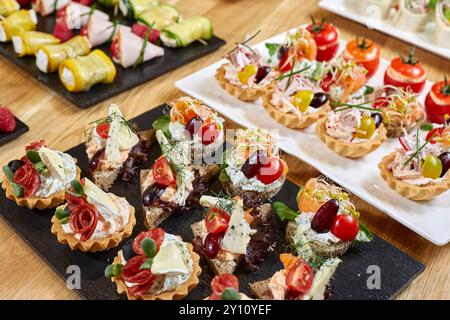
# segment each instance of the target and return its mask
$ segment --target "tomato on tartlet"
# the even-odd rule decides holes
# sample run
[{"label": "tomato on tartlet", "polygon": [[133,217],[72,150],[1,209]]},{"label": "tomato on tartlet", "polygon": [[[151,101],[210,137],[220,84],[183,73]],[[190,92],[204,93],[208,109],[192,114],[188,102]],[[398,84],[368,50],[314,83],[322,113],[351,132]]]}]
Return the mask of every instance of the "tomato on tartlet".
[{"label": "tomato on tartlet", "polygon": [[414,55],[414,49],[411,49],[409,53],[407,58],[400,55],[392,60],[389,67],[386,70],[384,77],[384,84],[389,85],[406,90],[410,90],[415,93],[418,93],[422,92],[426,82],[427,73],[424,67]]},{"label": "tomato on tartlet", "polygon": [[428,118],[431,122],[440,124],[445,123],[450,116],[450,84],[445,77],[444,81],[436,82],[432,87],[425,100],[425,107]]},{"label": "tomato on tartlet", "polygon": [[332,60],[336,55],[339,48],[339,41],[340,37],[339,30],[332,24],[327,22],[326,23],[324,17],[320,22],[316,22],[314,18],[312,18],[312,22],[307,28],[312,34],[316,43],[317,47],[317,53],[316,60],[320,62]]},{"label": "tomato on tartlet", "polygon": [[371,40],[363,37],[361,40],[358,36],[356,39],[348,42],[345,50],[342,55],[346,61],[354,61],[366,69],[368,73],[367,72],[366,78],[369,79],[374,75],[377,70],[379,66],[380,59],[381,49],[378,45]]}]

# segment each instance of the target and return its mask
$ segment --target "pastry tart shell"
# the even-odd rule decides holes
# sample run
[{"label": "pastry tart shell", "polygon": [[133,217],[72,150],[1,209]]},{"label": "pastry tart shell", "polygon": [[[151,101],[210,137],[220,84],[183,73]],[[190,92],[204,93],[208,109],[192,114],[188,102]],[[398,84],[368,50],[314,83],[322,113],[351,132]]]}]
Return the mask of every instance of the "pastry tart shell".
[{"label": "pastry tart shell", "polygon": [[[122,276],[112,277],[111,281],[116,284],[118,293],[127,295],[128,300],[178,300],[183,298],[187,296],[190,290],[191,290],[197,286],[199,282],[198,278],[202,271],[199,262],[200,258],[198,254],[193,251],[193,247],[190,243],[186,243],[189,252],[193,261],[193,270],[191,275],[189,279],[184,283],[176,290],[162,293],[156,295],[154,294],[148,294],[136,296],[130,296],[128,293],[128,288],[123,280]],[[118,255],[114,259],[113,264],[120,264],[121,261]]]},{"label": "pastry tart shell", "polygon": [[[99,239],[93,240],[88,240],[83,242],[78,239],[73,235],[65,232],[58,218],[54,215],[51,220],[52,223],[51,232],[57,236],[58,242],[63,244],[67,244],[72,250],[79,250],[83,252],[93,252],[104,251],[117,246],[123,239],[128,238],[132,234],[133,228],[136,223],[135,215],[135,211],[134,207],[130,206],[130,218],[128,223],[122,231],[113,234],[106,238]],[[63,205],[58,208],[63,208]]]},{"label": "pastry tart shell", "polygon": [[393,174],[388,168],[388,165],[394,160],[395,156],[395,151],[382,159],[378,166],[380,170],[380,176],[384,179],[391,189],[395,190],[399,194],[409,199],[417,201],[425,201],[430,200],[442,194],[447,191],[450,187],[450,175],[448,172],[445,176],[439,183],[431,184],[423,186],[412,185],[405,182],[396,178]]},{"label": "pastry tart shell", "polygon": [[225,78],[225,67],[226,63],[217,70],[215,76],[220,86],[231,95],[232,95],[241,100],[246,101],[254,101],[265,95],[268,91],[272,91],[274,87],[275,82],[271,82],[266,85],[262,87],[252,88],[243,88],[242,86],[236,85],[232,83]]},{"label": "pastry tart shell", "polygon": [[345,142],[334,138],[328,135],[326,131],[326,125],[327,117],[323,117],[317,121],[316,131],[321,139],[327,146],[329,148],[333,150],[340,155],[344,157],[351,158],[359,158],[364,156],[372,152],[378,148],[387,138],[386,134],[386,130],[382,123],[378,129],[378,133],[376,137],[360,143],[355,143]]},{"label": "pastry tart shell", "polygon": [[302,129],[310,126],[314,123],[321,118],[325,117],[330,109],[329,103],[321,107],[319,111],[313,113],[305,114],[300,117],[292,114],[281,112],[271,103],[273,92],[269,92],[264,96],[263,101],[263,105],[268,114],[274,119],[278,122],[282,124],[287,127],[295,129]]},{"label": "pastry tart shell", "polygon": [[[52,208],[62,204],[65,200],[65,189],[48,197],[37,197],[33,196],[29,197],[16,197],[14,193],[13,188],[11,183],[5,175],[3,178],[2,187],[5,191],[6,197],[11,200],[14,200],[18,206],[25,206],[29,209],[35,209],[42,210]],[[76,174],[75,179],[79,180],[81,172],[80,168],[76,165]]]}]

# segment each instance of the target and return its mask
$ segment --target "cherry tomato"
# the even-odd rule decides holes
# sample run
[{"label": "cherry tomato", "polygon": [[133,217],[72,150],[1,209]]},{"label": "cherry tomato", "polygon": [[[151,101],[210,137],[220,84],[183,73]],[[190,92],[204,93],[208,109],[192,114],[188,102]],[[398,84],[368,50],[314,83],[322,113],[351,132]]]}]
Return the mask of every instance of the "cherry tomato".
[{"label": "cherry tomato", "polygon": [[98,124],[96,128],[96,131],[99,136],[104,139],[107,139],[109,135],[110,124],[107,122],[99,124]]},{"label": "cherry tomato", "polygon": [[292,59],[293,57],[289,49],[282,54],[282,55],[279,61],[278,68],[279,71],[283,73],[290,71],[292,68]]},{"label": "cherry tomato", "polygon": [[431,155],[427,155],[424,160],[423,164],[422,165],[422,175],[427,178],[434,179],[436,179],[440,177],[443,170],[442,162],[441,161],[438,157]]},{"label": "cherry tomato", "polygon": [[150,230],[139,233],[136,237],[133,242],[133,250],[136,254],[140,255],[144,255],[144,252],[141,246],[141,242],[146,238],[150,238],[150,239],[154,240],[158,251],[164,240],[165,232],[162,228],[155,228]]},{"label": "cherry tomato", "polygon": [[316,60],[320,62],[329,61],[334,58],[338,50],[339,46],[339,31],[331,23],[327,23],[323,21],[316,23],[315,21],[310,25],[307,28],[313,35],[318,48],[317,53]]},{"label": "cherry tomato", "polygon": [[221,295],[225,289],[230,288],[234,289],[239,292],[239,283],[238,279],[235,275],[229,274],[222,274],[220,275],[215,276],[211,282],[211,287],[213,291],[214,294]]},{"label": "cherry tomato", "polygon": [[347,214],[342,214],[337,216],[331,229],[331,233],[343,241],[351,241],[355,239],[359,231],[359,225],[358,220],[351,215]]},{"label": "cherry tomato", "polygon": [[221,248],[221,241],[224,235],[224,233],[218,233],[212,234],[214,233],[209,233],[206,237],[204,241],[204,251],[207,257],[211,259],[215,258],[219,252]]},{"label": "cherry tomato", "polygon": [[306,293],[311,287],[314,279],[314,275],[313,270],[306,262],[302,261],[298,261],[293,267],[288,270],[286,277],[286,284],[289,289],[297,293]]},{"label": "cherry tomato", "polygon": [[250,77],[256,75],[258,70],[258,66],[256,65],[246,65],[240,72],[239,70],[238,77],[239,81],[243,84],[248,84],[248,81]]},{"label": "cherry tomato", "polygon": [[160,157],[155,163],[152,168],[152,170],[153,176],[157,183],[164,186],[167,186],[175,182],[175,176],[166,158],[167,157]]},{"label": "cherry tomato", "polygon": [[379,46],[372,41],[368,39],[364,38],[361,40],[358,38],[354,40],[349,42],[348,42],[345,50],[343,54],[344,59],[348,61],[354,61],[365,68],[369,72],[366,76],[367,79],[371,78],[377,70],[379,65],[381,50]]},{"label": "cherry tomato", "polygon": [[284,170],[284,166],[282,161],[279,158],[275,157],[270,157],[267,162],[262,165],[257,175],[257,179],[261,181],[263,183],[267,185],[272,183],[279,179],[283,174]]},{"label": "cherry tomato", "polygon": [[214,234],[221,233],[227,230],[229,221],[230,219],[230,215],[226,212],[217,208],[212,208],[205,218],[205,223],[208,233],[212,233]]},{"label": "cherry tomato", "polygon": [[445,116],[448,115],[450,116],[450,84],[447,80],[443,80],[445,81],[438,82],[433,85],[425,100],[425,107],[427,115],[429,120],[435,123],[442,124],[446,122]]},{"label": "cherry tomato", "polygon": [[110,48],[110,52],[113,58],[118,59],[120,59],[120,53],[119,40],[120,39],[116,38],[111,42]]},{"label": "cherry tomato", "polygon": [[[414,57],[414,50],[411,50],[407,58],[402,57],[402,56],[394,58],[391,62],[385,73],[384,80],[385,85],[389,85],[404,89],[405,90],[411,90],[416,93],[420,93],[423,89],[426,81],[426,73],[425,69],[421,63]],[[401,76],[396,78],[390,75],[393,71]],[[422,79],[421,81],[417,81],[418,79]],[[401,80],[397,79],[401,77]]]},{"label": "cherry tomato", "polygon": [[209,124],[211,125],[206,125],[201,128],[201,132],[202,142],[203,145],[209,145],[216,141],[220,134],[220,132],[218,129],[216,124]]}]

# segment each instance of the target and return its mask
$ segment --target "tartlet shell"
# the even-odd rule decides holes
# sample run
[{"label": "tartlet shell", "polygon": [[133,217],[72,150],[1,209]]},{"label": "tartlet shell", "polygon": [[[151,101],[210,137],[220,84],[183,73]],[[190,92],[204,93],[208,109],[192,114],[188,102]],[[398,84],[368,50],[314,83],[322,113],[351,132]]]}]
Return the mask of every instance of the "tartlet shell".
[{"label": "tartlet shell", "polygon": [[[3,176],[2,188],[5,190],[6,197],[11,200],[14,200],[18,206],[24,206],[30,209],[35,209],[42,210],[52,208],[64,203],[65,199],[65,190],[59,192],[54,194],[49,197],[44,198],[32,196],[30,197],[21,197],[19,198],[14,195],[13,188],[11,183],[6,176]],[[76,165],[76,175],[75,179],[79,180],[81,172],[80,168]]]},{"label": "tartlet shell", "polygon": [[391,189],[392,189],[402,196],[412,200],[419,201],[425,201],[430,200],[442,194],[447,191],[450,187],[450,175],[448,172],[442,181],[438,183],[423,186],[419,186],[406,183],[396,178],[393,174],[388,168],[388,166],[395,158],[395,152],[393,152],[388,155],[384,157],[381,161],[378,166],[380,170],[380,176],[384,179]]},{"label": "tartlet shell", "polygon": [[232,95],[241,100],[246,101],[254,101],[265,95],[269,91],[273,91],[275,84],[275,80],[262,87],[254,88],[244,88],[238,85],[233,84],[225,78],[225,68],[226,63],[217,69],[215,76],[220,86],[231,95]]},{"label": "tartlet shell", "polygon": [[[198,254],[193,251],[193,247],[190,243],[186,243],[189,252],[193,261],[193,271],[189,279],[184,283],[176,290],[162,293],[157,295],[149,294],[142,295],[138,296],[130,296],[128,293],[128,288],[125,283],[122,276],[112,277],[111,281],[116,284],[118,293],[127,295],[128,300],[178,300],[183,298],[187,296],[190,290],[191,290],[197,286],[199,282],[198,276],[201,274],[202,270],[199,264],[200,258]],[[120,264],[121,261],[118,255],[114,259],[113,264]]]},{"label": "tartlet shell", "polygon": [[314,123],[321,118],[325,117],[330,109],[330,106],[328,102],[318,111],[313,113],[303,115],[299,117],[295,115],[281,112],[275,108],[271,102],[273,92],[269,92],[263,96],[263,105],[268,114],[274,119],[278,122],[282,124],[287,127],[295,129],[302,129],[310,126]]},{"label": "tartlet shell", "polygon": [[[79,250],[83,252],[93,252],[104,251],[117,246],[123,239],[128,238],[132,234],[133,228],[136,223],[135,215],[135,211],[134,207],[130,205],[130,218],[128,223],[122,231],[114,233],[114,234],[106,238],[95,240],[88,240],[83,242],[78,239],[73,235],[69,234],[64,231],[62,226],[58,218],[54,214],[51,220],[52,223],[51,232],[57,236],[57,241],[63,244],[67,244],[72,250]],[[64,205],[57,208],[64,208]]]},{"label": "tartlet shell", "polygon": [[387,138],[386,134],[386,130],[383,124],[380,125],[378,129],[378,133],[376,137],[360,143],[351,143],[342,141],[334,138],[328,135],[326,131],[326,122],[328,118],[326,117],[318,120],[317,122],[316,131],[319,137],[328,147],[340,155],[344,157],[351,158],[359,158],[364,156],[372,152],[378,148]]}]

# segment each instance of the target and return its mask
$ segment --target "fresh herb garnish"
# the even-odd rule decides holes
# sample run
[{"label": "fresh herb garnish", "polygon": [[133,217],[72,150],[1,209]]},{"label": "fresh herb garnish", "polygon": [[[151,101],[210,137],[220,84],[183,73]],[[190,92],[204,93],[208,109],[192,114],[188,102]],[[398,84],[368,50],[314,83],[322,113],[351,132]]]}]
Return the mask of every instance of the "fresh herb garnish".
[{"label": "fresh herb garnish", "polygon": [[84,194],[83,186],[81,184],[78,180],[74,180],[70,183],[73,190],[65,190],[70,194],[78,197],[82,197]]},{"label": "fresh herb garnish", "polygon": [[168,115],[164,115],[154,121],[152,125],[153,129],[157,130],[161,130],[168,139],[171,139],[171,134],[169,128],[170,120],[170,116]]},{"label": "fresh herb garnish", "polygon": [[335,112],[339,112],[351,109],[353,108],[365,110],[375,112],[379,112],[380,110],[371,107],[367,107],[366,105],[374,102],[375,101],[367,101],[369,102],[365,102],[358,104],[345,103],[337,102],[331,102],[331,106],[334,107],[342,107],[344,108],[336,109]]},{"label": "fresh herb garnish", "polygon": [[121,264],[109,264],[105,269],[104,273],[105,277],[111,278],[112,277],[118,276],[122,273],[123,269],[123,265]]},{"label": "fresh herb garnish", "polygon": [[272,202],[272,207],[281,221],[290,220],[288,221],[295,220],[296,218],[300,213],[288,207],[288,206],[281,202],[274,202],[273,204]]},{"label": "fresh herb garnish", "polygon": [[269,60],[270,63],[272,59],[279,50],[281,47],[281,45],[276,43],[265,43],[265,47],[267,48],[269,55],[270,59]]},{"label": "fresh herb garnish", "polygon": [[424,131],[428,131],[428,132],[432,130],[433,129],[433,125],[429,123],[425,123],[421,125],[420,128],[420,129]]},{"label": "fresh herb garnish", "polygon": [[238,49],[239,45],[241,45],[247,48],[253,52],[255,53],[255,51],[249,46],[249,42],[255,38],[261,31],[262,30],[259,30],[254,33],[254,34],[249,37],[244,40],[246,41],[241,42],[237,42],[235,43],[235,47],[226,54],[227,55],[231,54],[232,53]]},{"label": "fresh herb garnish", "polygon": [[228,287],[230,288],[225,288],[222,293],[222,300],[240,300],[240,295],[234,288]]},{"label": "fresh herb garnish", "polygon": [[408,57],[404,57],[403,55],[399,54],[399,56],[403,63],[411,65],[415,65],[419,63],[419,60],[415,58],[415,47],[411,48],[408,54]]},{"label": "fresh herb garnish", "polygon": [[149,37],[152,30],[154,26],[154,23],[151,24],[151,25],[145,22],[143,23],[148,27],[145,33],[141,50],[138,58],[135,63],[134,62],[133,68],[137,67],[138,65],[143,63],[144,61],[144,57],[145,51],[149,41]]},{"label": "fresh herb garnish", "polygon": [[41,161],[42,161],[38,151],[30,150],[26,152],[26,154],[27,158],[33,163],[35,164]]},{"label": "fresh herb garnish", "polygon": [[367,39],[364,37],[362,37],[361,42],[359,37],[358,35],[356,39],[357,47],[363,50],[367,50],[371,48],[372,47],[374,43],[372,41],[372,43],[368,45],[367,43]]},{"label": "fresh herb garnish", "polygon": [[362,242],[369,242],[373,240],[373,234],[367,227],[367,226],[360,221],[359,222],[359,231],[355,239],[355,241]]}]

